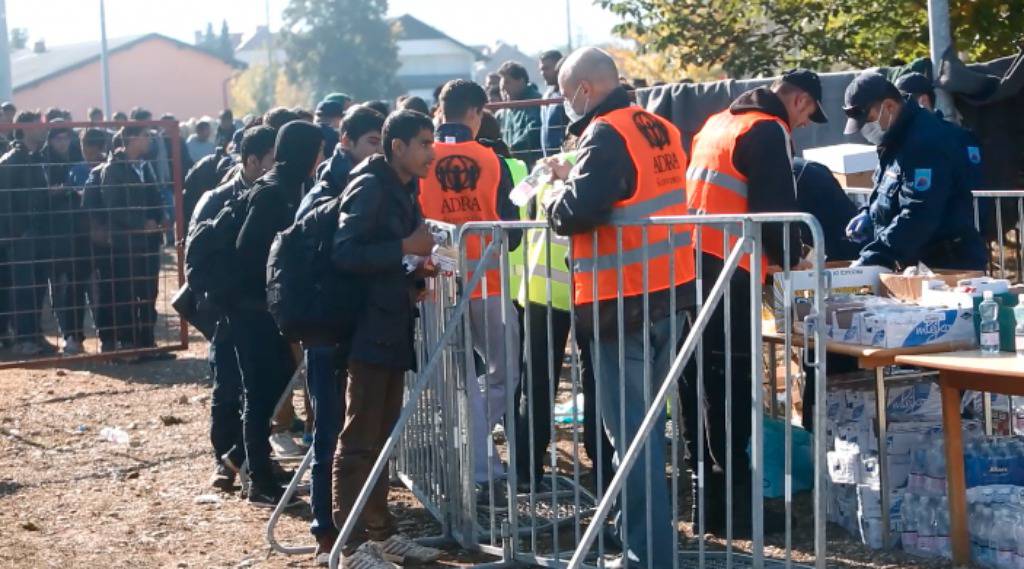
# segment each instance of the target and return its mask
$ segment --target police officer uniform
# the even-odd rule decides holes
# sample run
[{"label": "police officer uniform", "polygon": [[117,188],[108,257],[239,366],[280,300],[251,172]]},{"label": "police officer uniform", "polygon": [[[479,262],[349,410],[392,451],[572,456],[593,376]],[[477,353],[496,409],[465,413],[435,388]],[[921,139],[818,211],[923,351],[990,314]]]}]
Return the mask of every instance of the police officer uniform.
[{"label": "police officer uniform", "polygon": [[893,269],[924,263],[935,268],[982,269],[986,261],[984,246],[974,225],[972,197],[963,146],[950,133],[949,128],[933,113],[902,97],[896,87],[878,73],[869,71],[858,76],[846,90],[844,110],[848,117],[845,134],[865,131],[868,117],[873,106],[887,99],[901,100],[900,112],[885,132],[877,139],[879,163],[874,175],[874,188],[868,208],[859,216],[865,223],[851,224],[851,232],[863,239],[865,243],[855,264],[883,266]]}]

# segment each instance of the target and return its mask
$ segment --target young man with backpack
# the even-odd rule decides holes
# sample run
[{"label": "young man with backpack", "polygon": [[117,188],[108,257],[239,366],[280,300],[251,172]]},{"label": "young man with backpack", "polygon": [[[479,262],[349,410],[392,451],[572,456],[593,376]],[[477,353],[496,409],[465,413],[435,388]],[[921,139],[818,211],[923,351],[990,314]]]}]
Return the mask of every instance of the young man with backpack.
[{"label": "young man with backpack", "polygon": [[[335,365],[338,342],[329,339],[325,341],[302,341],[306,360],[307,388],[313,412],[313,445],[314,453],[312,465],[311,504],[314,516],[310,530],[319,542],[332,543],[338,534],[331,517],[331,470],[339,433],[345,413],[344,395],[347,375],[343,367]],[[371,108],[360,105],[350,108],[342,120],[340,142],[329,160],[324,161],[318,169],[318,183],[303,199],[296,216],[296,226],[305,218],[315,214],[326,219],[333,214],[333,226],[337,225],[337,205],[318,214],[314,213],[321,206],[336,199],[348,183],[351,170],[367,158],[381,152],[384,116]],[[309,224],[319,224],[319,220],[309,220]],[[322,246],[318,239],[313,246]],[[344,361],[344,350],[339,357]]]},{"label": "young man with backpack", "polygon": [[[340,529],[348,518],[358,496],[403,407],[404,373],[415,366],[413,337],[417,288],[432,269],[422,266],[411,274],[403,265],[405,255],[429,256],[435,243],[424,222],[416,197],[420,180],[428,176],[434,158],[432,121],[426,116],[413,110],[390,114],[383,127],[384,153],[363,161],[351,174],[352,179],[340,198],[340,214],[330,256],[340,273],[363,278],[368,284],[360,315],[356,315],[347,364],[346,411],[335,460],[334,477],[335,505],[334,522]],[[383,473],[375,482],[374,489],[361,514],[358,529],[344,546],[345,565],[365,569],[388,569],[397,563],[430,563],[441,555],[437,549],[423,547],[398,533],[387,507],[388,477]],[[321,541],[317,557],[323,557],[333,545],[333,540]]]},{"label": "young man with backpack", "polygon": [[[210,483],[214,487],[228,492],[234,486],[235,473],[227,464],[241,465],[245,459],[241,417],[242,397],[242,383],[232,335],[226,319],[221,311],[211,308],[211,320],[217,321],[210,341],[208,357],[213,385],[211,400],[211,418],[210,437],[214,452],[215,467]],[[202,222],[214,219],[228,201],[239,197],[273,166],[276,132],[272,127],[258,126],[246,130],[242,137],[240,146],[241,168],[231,179],[200,197],[189,226],[190,231]]]},{"label": "young man with backpack", "polygon": [[[283,126],[277,134],[274,167],[260,178],[245,195],[245,215],[235,240],[232,267],[236,277],[227,308],[227,321],[232,330],[241,373],[245,400],[243,415],[243,435],[252,485],[248,499],[251,504],[273,508],[281,498],[283,491],[274,475],[270,454],[271,420],[278,402],[290,381],[296,367],[290,345],[280,333],[267,308],[266,297],[266,266],[271,244],[277,234],[291,226],[301,197],[302,187],[322,158],[323,138],[319,128],[309,122],[293,121]],[[228,466],[237,471],[238,464],[232,463]]]},{"label": "young man with backpack", "polygon": [[[488,97],[480,85],[468,80],[452,80],[443,87],[439,97],[442,122],[435,135],[436,160],[429,175],[422,183],[419,201],[425,217],[456,225],[472,222],[519,221],[519,211],[509,198],[512,187],[511,175],[505,162],[490,148],[475,141]],[[502,485],[492,484],[493,480],[503,478],[505,473],[491,436],[493,429],[504,418],[509,394],[514,393],[519,377],[519,354],[506,359],[506,338],[510,336],[510,346],[519,346],[519,324],[508,290],[503,290],[499,267],[499,254],[483,260],[481,256],[488,243],[478,236],[471,236],[465,248],[468,263],[486,268],[485,276],[470,294],[470,319],[474,349],[484,361],[486,371],[469,391],[474,448],[474,471],[478,502],[501,508],[507,505],[507,497]],[[508,250],[516,249],[521,239],[521,232],[515,231],[509,234]],[[475,271],[466,271],[467,284]]]}]

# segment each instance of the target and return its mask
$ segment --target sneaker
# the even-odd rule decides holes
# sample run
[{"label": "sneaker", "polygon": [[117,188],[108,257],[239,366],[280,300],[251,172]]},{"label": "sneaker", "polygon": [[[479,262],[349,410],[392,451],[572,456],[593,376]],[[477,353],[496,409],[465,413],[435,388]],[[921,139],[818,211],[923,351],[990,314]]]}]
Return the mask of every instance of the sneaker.
[{"label": "sneaker", "polygon": [[73,337],[66,337],[64,341],[62,352],[64,355],[69,356],[79,355],[83,353],[83,347],[81,342]]},{"label": "sneaker", "polygon": [[58,346],[52,344],[43,337],[38,337],[35,341],[39,348],[42,353],[49,354],[56,354],[60,352]]},{"label": "sneaker", "polygon": [[225,492],[229,492],[233,490],[237,472],[228,466],[221,460],[216,461],[214,471],[210,479],[210,485],[214,488]]},{"label": "sneaker", "polygon": [[379,550],[384,560],[400,565],[414,565],[432,563],[438,560],[442,553],[439,549],[423,546],[408,537],[396,534],[383,541],[373,542]]},{"label": "sneaker", "polygon": [[295,443],[294,439],[286,432],[272,433],[269,439],[270,444],[276,455],[280,457],[295,458],[302,457],[306,452]]},{"label": "sneaker", "polygon": [[397,565],[384,559],[377,543],[368,541],[359,546],[353,553],[344,556],[342,562],[343,569],[397,569]]},{"label": "sneaker", "polygon": [[[250,490],[248,498],[249,504],[256,507],[273,509],[277,507],[283,496],[283,491],[279,490],[275,492],[265,492],[254,488]],[[305,503],[293,495],[285,505],[286,509],[295,507]]]},{"label": "sneaker", "polygon": [[491,484],[485,483],[476,483],[476,501],[478,506],[484,508],[492,508],[496,511],[503,511],[508,509],[508,499],[506,485],[503,483],[493,485],[493,504],[491,501]]}]

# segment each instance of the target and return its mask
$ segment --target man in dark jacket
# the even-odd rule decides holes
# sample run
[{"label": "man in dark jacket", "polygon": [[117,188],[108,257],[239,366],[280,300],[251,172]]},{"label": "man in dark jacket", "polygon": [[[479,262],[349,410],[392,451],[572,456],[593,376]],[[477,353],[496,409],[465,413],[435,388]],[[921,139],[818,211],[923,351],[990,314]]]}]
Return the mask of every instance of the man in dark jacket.
[{"label": "man in dark jacket", "polygon": [[375,110],[363,105],[350,107],[341,123],[341,138],[330,159],[323,162],[317,167],[317,183],[303,198],[296,219],[300,218],[313,208],[314,203],[326,198],[339,196],[349,181],[349,173],[354,167],[365,159],[382,151],[381,132],[385,117]]},{"label": "man in dark jacket", "polygon": [[[40,317],[41,307],[45,296],[47,262],[46,243],[41,229],[46,225],[47,175],[40,152],[46,140],[47,130],[43,128],[20,128],[13,131],[14,140],[10,149],[0,160],[0,236],[5,238],[6,243],[0,246],[0,255],[9,260],[8,274],[0,275],[4,280],[0,296],[11,294],[13,310],[4,311],[11,315],[15,341],[14,352],[20,356],[32,356],[44,353],[52,353],[57,350],[43,338]],[[36,124],[42,122],[39,113],[22,111],[13,119],[16,124]]]},{"label": "man in dark jacket", "polygon": [[851,237],[865,244],[855,265],[877,265],[896,270],[922,262],[934,268],[983,269],[987,259],[985,247],[974,225],[972,196],[970,192],[971,175],[963,158],[965,148],[935,114],[908,100],[882,75],[869,71],[861,74],[847,87],[844,110],[848,117],[846,134],[860,132],[868,141],[878,146],[879,162],[874,178],[875,186],[868,206],[850,222],[847,231]]},{"label": "man in dark jacket", "polygon": [[[542,126],[539,106],[528,107],[504,109],[501,114],[502,138],[512,151],[514,157],[525,161],[530,168],[541,155],[541,134]],[[541,95],[536,85],[530,83],[528,73],[522,65],[508,60],[498,70],[501,88],[506,101],[523,101],[540,99]]]},{"label": "man in dark jacket", "polygon": [[[559,153],[565,137],[565,130],[568,122],[565,115],[564,106],[560,104],[552,104],[541,107],[541,145],[544,156],[549,156]],[[543,99],[555,99],[563,97],[558,85],[558,68],[563,56],[558,50],[551,50],[543,53],[540,57],[540,69],[547,88],[543,95]]]},{"label": "man in dark jacket", "polygon": [[824,247],[827,259],[831,261],[852,261],[859,256],[860,246],[846,238],[845,227],[857,212],[857,207],[843,190],[835,176],[822,164],[796,157],[793,163],[793,170],[796,181],[798,211],[810,213],[821,223],[824,235],[824,243],[815,245]]},{"label": "man in dark jacket", "polygon": [[[214,452],[215,467],[211,480],[212,487],[227,491],[234,486],[235,473],[227,464],[241,465],[246,457],[242,432],[241,410],[242,398],[242,380],[230,327],[224,315],[217,313],[216,317],[216,328],[210,341],[208,359],[210,365],[212,382],[210,438]],[[276,130],[265,126],[257,126],[246,130],[242,137],[240,151],[242,168],[225,183],[203,195],[200,199],[190,223],[190,230],[203,221],[214,219],[227,202],[242,195],[265,173],[273,166]]]},{"label": "man in dark jacket", "polygon": [[346,111],[343,105],[337,102],[331,101],[321,101],[317,106],[315,110],[315,117],[316,123],[321,129],[324,136],[324,153],[328,154],[333,152],[339,141],[339,129]]},{"label": "man in dark jacket", "polygon": [[184,219],[188,220],[192,218],[198,202],[205,193],[221,184],[226,178],[227,173],[234,161],[224,147],[217,147],[214,153],[200,159],[188,170],[183,183],[183,197]]},{"label": "man in dark jacket", "polygon": [[[828,120],[821,108],[821,85],[817,74],[806,70],[792,70],[770,85],[741,94],[727,109],[711,117],[694,139],[686,185],[690,207],[702,214],[733,214],[799,211],[793,171],[791,132],[812,122],[823,123]],[[725,496],[730,474],[733,487],[734,536],[750,536],[752,531],[752,486],[754,482],[746,449],[751,433],[751,400],[750,380],[753,357],[751,351],[752,319],[750,298],[753,279],[763,279],[763,274],[752,274],[748,256],[730,279],[729,296],[732,319],[725,320],[724,300],[717,306],[704,333],[703,352],[705,403],[697,399],[698,375],[694,358],[685,373],[682,396],[687,432],[695,435],[700,418],[708,422],[704,450],[714,467],[704,469],[705,531],[721,534],[726,530],[727,513]],[[798,228],[791,228],[789,244],[784,242],[782,224],[766,224],[761,227],[764,263],[800,268],[801,243]],[[717,238],[702,226],[703,238],[697,261],[703,264],[703,293],[706,298],[724,267],[727,250],[723,246],[720,231]],[[731,473],[727,473],[726,384],[731,380]],[[687,436],[691,469],[697,471],[698,446],[696,436]],[[695,523],[700,494],[695,486],[692,514]],[[780,526],[766,518],[764,527],[767,532],[779,531]],[[731,364],[731,379],[725,372]],[[733,340],[727,350],[726,337]]]},{"label": "man in dark jacket", "polygon": [[[302,186],[322,157],[323,136],[316,125],[302,121],[294,121],[284,125],[277,134],[274,167],[256,182],[247,194],[247,214],[236,240],[236,269],[240,281],[231,306],[227,307],[227,320],[231,329],[242,377],[245,399],[243,414],[244,441],[252,484],[248,499],[251,504],[262,507],[274,507],[284,493],[275,479],[270,457],[271,420],[277,403],[292,377],[295,364],[290,346],[279,332],[266,304],[266,264],[272,242],[276,235],[291,225],[301,197]],[[225,461],[236,473],[240,466],[228,456]]]},{"label": "man in dark jacket", "polygon": [[[424,276],[422,267],[419,275],[408,273],[402,263],[405,255],[429,256],[435,243],[424,222],[416,199],[418,180],[426,176],[433,159],[433,124],[424,114],[401,110],[389,116],[383,127],[384,155],[376,155],[360,164],[352,173],[352,180],[342,195],[340,219],[331,254],[337,270],[371,280],[363,313],[358,316],[347,363],[348,378],[346,411],[335,460],[335,524],[341,528],[352,511],[353,505],[398,417],[403,402],[403,374],[414,366],[413,332],[417,278]],[[381,475],[362,512],[357,536],[367,535],[370,541],[360,546],[358,537],[346,544],[346,566],[380,567],[380,554],[398,555],[408,562],[429,562],[437,559],[439,551],[417,545],[398,534],[387,506],[388,477]],[[333,538],[320,540],[320,552],[329,551]]]},{"label": "man in dark jacket", "polygon": [[103,213],[112,260],[112,277],[114,324],[118,347],[123,349],[155,347],[156,302],[159,282],[161,228],[167,221],[158,183],[144,158],[152,145],[152,132],[147,128],[133,125],[122,127],[117,138],[121,144],[97,170],[100,197],[104,208]]}]

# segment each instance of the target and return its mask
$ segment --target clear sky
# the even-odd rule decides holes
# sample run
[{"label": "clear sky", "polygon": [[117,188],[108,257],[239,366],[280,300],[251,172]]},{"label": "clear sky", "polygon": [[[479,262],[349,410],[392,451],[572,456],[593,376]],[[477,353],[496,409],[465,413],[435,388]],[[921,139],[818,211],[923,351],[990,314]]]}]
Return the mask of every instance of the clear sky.
[{"label": "clear sky", "polygon": [[[409,13],[466,44],[490,44],[499,39],[518,46],[528,54],[565,44],[567,34],[565,0],[390,0],[389,15]],[[265,0],[106,0],[108,38],[155,32],[192,42],[194,30],[205,29],[206,23],[212,21],[217,32],[221,22],[226,19],[232,32],[250,32],[265,22]],[[6,0],[8,28],[21,27],[28,28],[31,42],[43,38],[49,46],[95,40],[99,37],[99,0]],[[590,0],[568,0],[572,11],[573,43],[603,43],[614,39],[610,29],[617,21],[616,17],[597,6]],[[275,30],[280,26],[282,10],[289,0],[269,0],[271,25]]]}]

